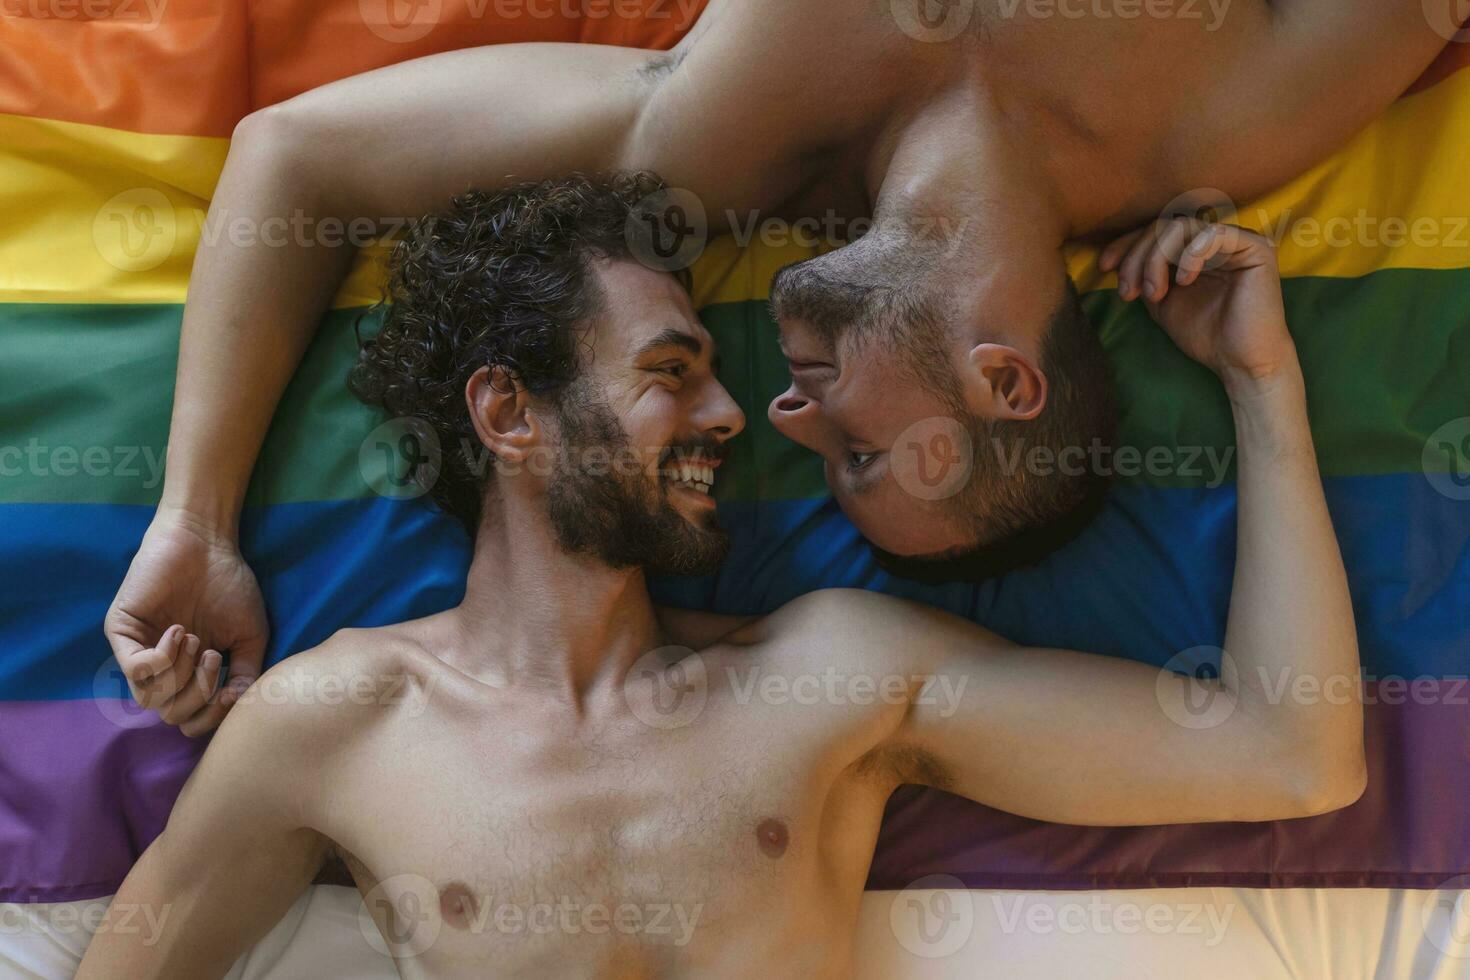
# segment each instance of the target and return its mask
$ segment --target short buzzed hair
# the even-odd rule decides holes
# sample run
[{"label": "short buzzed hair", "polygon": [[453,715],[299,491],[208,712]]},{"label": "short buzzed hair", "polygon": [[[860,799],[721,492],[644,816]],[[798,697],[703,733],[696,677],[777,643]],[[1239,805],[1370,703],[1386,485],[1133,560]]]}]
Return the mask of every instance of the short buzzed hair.
[{"label": "short buzzed hair", "polygon": [[[1051,460],[1062,459],[1064,450],[1076,446],[1082,459],[1091,445],[1111,446],[1116,432],[1117,407],[1111,368],[1095,328],[1069,278],[1062,301],[1055,310],[1043,339],[1040,367],[1048,382],[1047,402],[1040,413],[1032,420],[988,420],[959,409],[968,422],[974,454],[974,467],[966,487],[949,501],[957,517],[971,527],[972,545],[934,555],[900,556],[872,548],[881,566],[895,575],[925,581],[976,580],[1034,564],[1078,535],[1101,509],[1109,490],[1109,477],[1089,466],[1052,468],[1048,473],[1032,472],[1017,464],[1038,447],[1049,450]],[[928,361],[947,367],[947,360]]]}]

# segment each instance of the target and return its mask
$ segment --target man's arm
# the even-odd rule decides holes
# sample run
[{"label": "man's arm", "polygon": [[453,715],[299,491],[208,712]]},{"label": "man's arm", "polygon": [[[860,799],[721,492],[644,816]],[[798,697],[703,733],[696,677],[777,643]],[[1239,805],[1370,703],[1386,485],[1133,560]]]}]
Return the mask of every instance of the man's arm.
[{"label": "man's arm", "polygon": [[[1239,447],[1237,561],[1224,645],[1227,659],[1218,681],[1194,679],[1125,659],[1012,645],[956,617],[893,600],[849,602],[860,615],[846,617],[841,637],[874,658],[885,652],[937,681],[909,710],[891,743],[927,756],[944,788],[1025,817],[1080,824],[1121,825],[1300,817],[1345,806],[1360,796],[1365,782],[1358,650],[1349,593],[1312,448],[1301,375],[1285,324],[1273,254],[1266,240],[1232,229],[1176,221],[1125,239],[1103,262],[1121,268],[1126,295],[1144,280],[1166,284],[1149,308],[1185,351],[1221,373],[1233,407]],[[1289,678],[1316,681],[1323,696],[1294,701]],[[1168,286],[1171,261],[1187,267],[1180,280]]]},{"label": "man's arm", "polygon": [[[365,217],[375,228],[444,207],[455,193],[578,171],[599,171],[619,166],[648,88],[637,70],[651,57],[648,51],[596,45],[529,44],[496,46],[440,54],[335,82],[249,116],[238,125],[209,213],[210,226],[225,229],[240,221],[257,230],[274,218],[306,231],[274,246],[259,236],[204,236],[196,256],[184,315],[165,483],[158,512],[106,618],[105,631],[138,701],[193,736],[211,730],[262,666],[267,629],[259,588],[238,551],[238,518],[250,475],[271,417],[353,255],[349,244],[324,244],[315,232],[330,218],[346,224]],[[204,652],[230,651],[229,683],[220,697],[194,678]],[[172,659],[159,652],[160,635],[175,621],[200,638]]]},{"label": "man's arm", "polygon": [[313,768],[321,755],[322,737],[300,706],[276,705],[247,698],[223,724],[178,799],[165,830],[140,857],[114,898],[108,914],[134,916],[141,909],[159,927],[153,936],[136,929],[113,929],[104,922],[88,947],[77,977],[105,980],[121,977],[219,977],[279,920],[312,879],[329,850],[330,842],[302,824],[303,794],[316,781]]}]

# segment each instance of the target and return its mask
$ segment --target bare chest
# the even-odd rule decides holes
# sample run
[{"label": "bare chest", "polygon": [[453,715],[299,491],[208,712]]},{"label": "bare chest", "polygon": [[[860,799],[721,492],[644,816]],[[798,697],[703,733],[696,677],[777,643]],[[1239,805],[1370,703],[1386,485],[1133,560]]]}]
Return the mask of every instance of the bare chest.
[{"label": "bare chest", "polygon": [[872,835],[828,826],[823,816],[825,792],[801,776],[813,769],[798,745],[781,752],[746,735],[743,752],[712,723],[695,738],[560,745],[513,730],[491,732],[441,719],[391,735],[392,746],[374,746],[373,764],[350,774],[333,793],[347,796],[332,811],[351,815],[329,833],[344,851],[370,917],[404,976],[480,975],[492,963],[495,975],[607,976],[722,975],[738,957],[787,956],[802,936],[817,971],[835,961],[819,937],[830,937],[839,956],[850,947],[848,904],[855,906],[867,865],[859,858],[845,880],[836,883],[822,871],[833,847],[871,856]]}]

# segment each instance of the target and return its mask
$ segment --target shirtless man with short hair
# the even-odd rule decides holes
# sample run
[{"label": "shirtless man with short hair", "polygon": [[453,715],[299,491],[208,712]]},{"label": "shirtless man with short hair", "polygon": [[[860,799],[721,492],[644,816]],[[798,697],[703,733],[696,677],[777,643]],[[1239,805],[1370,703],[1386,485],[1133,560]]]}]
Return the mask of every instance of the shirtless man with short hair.
[{"label": "shirtless man with short hair", "polygon": [[[653,179],[623,174],[611,179],[574,178],[460,198],[451,213],[420,227],[394,251],[393,306],[380,333],[366,343],[351,382],[360,397],[433,428],[447,450],[436,499],[477,530],[463,603],[438,615],[392,627],[347,631],[270,669],[226,718],[168,821],[117,893],[118,905],[168,907],[158,943],[103,926],[87,951],[79,977],[217,977],[280,917],[334,851],[343,857],[404,977],[851,977],[855,921],[886,799],[901,782],[927,784],[1036,819],[1096,825],[1279,819],[1321,813],[1357,799],[1365,780],[1361,706],[1355,699],[1273,700],[1262,680],[1287,669],[1354,692],[1360,668],[1349,593],[1314,459],[1300,368],[1286,327],[1273,251],[1264,239],[1226,226],[1170,222],[1182,255],[1154,315],[1183,351],[1219,374],[1233,407],[1239,447],[1237,567],[1219,681],[1170,674],[1131,660],[1015,645],[959,617],[860,590],[814,592],[761,619],[738,620],[695,613],[655,614],[644,573],[709,571],[726,549],[708,490],[744,417],[713,372],[714,347],[677,278],[633,261],[620,228]],[[155,647],[123,661],[144,702],[203,673],[212,691],[220,656],[175,624]],[[465,436],[495,462],[480,472],[448,461]],[[1144,241],[1140,262],[1170,272],[1164,244]]]},{"label": "shirtless man with short hair", "polygon": [[[1148,222],[1187,189],[1216,188],[1240,202],[1278,185],[1327,155],[1401,93],[1444,45],[1419,0],[1240,0],[1220,6],[1118,3],[1119,9],[982,0],[714,0],[672,52],[567,44],[502,45],[438,54],[339,81],[248,116],[237,126],[209,220],[397,220],[443,208],[456,193],[581,172],[647,168],[698,197],[715,231],[769,217],[874,220],[859,241],[783,271],[771,292],[793,381],[768,409],[777,429],[822,456],[834,499],[881,554],[931,566],[978,553],[988,567],[1033,561],[1079,528],[1105,492],[1097,473],[1013,471],[994,458],[992,438],[1058,451],[1107,439],[1114,411],[1105,357],[1066,277],[1061,248],[1067,240]],[[107,632],[119,656],[153,647],[167,624],[184,621],[211,645],[231,648],[230,677],[247,684],[261,669],[267,623],[252,573],[238,553],[236,522],[249,475],[278,401],[351,257],[346,246],[249,247],[223,235],[199,246],[186,307],[162,506],[108,617]],[[971,477],[957,493],[932,501],[907,493],[894,477],[898,437],[918,421],[949,418],[974,437]],[[1119,267],[1122,296],[1132,299],[1159,285],[1162,269],[1134,257]],[[177,721],[196,733],[218,725],[218,707]]]}]

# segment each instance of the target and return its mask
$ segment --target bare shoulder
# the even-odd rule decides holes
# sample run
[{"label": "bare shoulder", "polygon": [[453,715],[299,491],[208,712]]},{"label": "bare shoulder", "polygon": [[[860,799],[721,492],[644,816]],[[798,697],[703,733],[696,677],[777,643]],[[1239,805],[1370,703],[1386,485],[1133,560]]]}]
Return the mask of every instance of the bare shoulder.
[{"label": "bare shoulder", "polygon": [[845,666],[855,670],[874,671],[926,669],[961,646],[971,652],[1008,645],[1004,640],[984,628],[945,611],[915,601],[859,589],[823,589],[800,596],[764,618],[754,621],[729,636],[730,643],[762,648],[771,657],[795,665]]},{"label": "bare shoulder", "polygon": [[321,758],[333,747],[390,714],[394,708],[424,694],[433,681],[433,659],[420,642],[415,623],[376,628],[340,630],[318,646],[290,656],[270,668],[253,684],[230,714],[282,749],[309,743],[314,757]]}]

